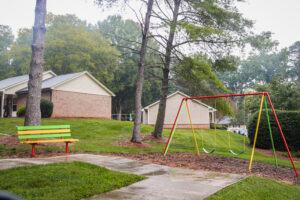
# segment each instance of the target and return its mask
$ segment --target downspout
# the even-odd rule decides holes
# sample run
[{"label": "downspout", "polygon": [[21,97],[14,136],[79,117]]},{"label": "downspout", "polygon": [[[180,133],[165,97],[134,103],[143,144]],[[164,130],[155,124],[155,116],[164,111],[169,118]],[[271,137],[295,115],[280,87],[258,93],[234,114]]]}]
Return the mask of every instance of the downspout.
[{"label": "downspout", "polygon": [[3,107],[4,103],[4,96],[5,94],[3,90],[2,92],[2,96],[1,99],[2,97],[1,102],[1,118],[5,117],[4,116],[4,105]]}]

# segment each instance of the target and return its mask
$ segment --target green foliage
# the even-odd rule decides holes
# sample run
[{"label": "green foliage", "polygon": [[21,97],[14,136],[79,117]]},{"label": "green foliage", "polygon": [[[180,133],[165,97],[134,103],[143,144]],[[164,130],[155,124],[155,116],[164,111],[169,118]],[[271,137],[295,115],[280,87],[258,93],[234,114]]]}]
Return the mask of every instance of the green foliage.
[{"label": "green foliage", "polygon": [[[110,16],[103,21],[97,23],[97,28],[106,39],[110,39],[112,43],[118,50],[121,54],[119,65],[117,69],[114,73],[114,83],[111,87],[112,91],[117,95],[113,100],[113,112],[118,112],[120,108],[122,112],[129,113],[134,109],[134,98],[136,79],[138,68],[137,61],[139,58],[138,49],[140,49],[141,37],[141,28],[139,24],[131,20],[124,20],[119,14],[114,16]],[[159,81],[155,79],[153,75],[159,75],[156,69],[151,68],[152,64],[158,62],[158,56],[150,49],[158,50],[159,47],[158,43],[151,39],[149,39],[148,44],[149,48],[146,57],[146,65],[147,65],[144,78],[143,95],[143,100],[142,98],[143,105],[147,105],[151,103],[159,97]]]},{"label": "green foliage", "polygon": [[237,93],[242,92],[248,89],[252,89],[256,85],[261,85],[272,82],[272,80],[278,80],[282,82],[288,81],[289,75],[289,68],[288,61],[287,52],[284,48],[283,50],[277,53],[261,53],[263,54],[249,56],[246,60],[240,61],[240,65],[237,70],[238,71],[232,72],[222,72],[217,74],[218,76],[224,83],[229,89]]},{"label": "green foliage", "polygon": [[[217,123],[216,128],[216,129],[225,130],[227,130],[227,127],[222,125],[218,125]],[[210,129],[214,129],[215,128],[215,124],[214,123],[210,123]]]},{"label": "green foliage", "polygon": [[[275,109],[284,110],[300,110],[300,104],[299,100],[300,96],[300,91],[296,85],[294,82],[281,83],[275,80],[270,83],[271,84],[259,85],[255,86],[255,91],[260,92],[268,92],[270,96],[272,102]],[[247,101],[246,106],[249,111],[253,113],[259,109],[259,103],[257,102],[260,102],[261,96],[250,96],[252,97],[247,97]]]},{"label": "green foliage", "polygon": [[298,41],[289,47],[288,52],[288,57],[291,67],[291,69],[289,73],[289,76],[294,79],[297,77],[297,80],[300,88],[300,41]]},{"label": "green foliage", "polygon": [[282,199],[297,200],[300,195],[300,187],[295,185],[278,182],[274,180],[260,177],[251,176],[237,183],[227,187],[219,191],[213,195],[204,200],[219,200],[223,199],[240,200],[255,200],[261,199],[275,200]]},{"label": "green foliage", "polygon": [[[300,129],[300,111],[276,111],[277,116],[279,121],[286,140],[289,147],[291,151],[300,151],[300,133],[299,135]],[[257,138],[256,147],[261,148],[268,149],[272,149],[271,142],[269,132],[268,124],[265,110],[262,110],[262,112],[260,124]],[[272,130],[274,143],[277,150],[285,151],[286,149],[278,127],[274,116],[272,111],[269,111],[270,121],[271,126]],[[250,142],[250,144],[253,144],[254,136],[256,128],[257,121],[258,115],[258,111],[252,115],[249,121],[248,126],[248,131]]]},{"label": "green foliage", "polygon": [[[190,93],[194,96],[207,95],[211,95],[215,94],[215,91],[224,92],[230,93],[230,91],[226,89],[222,83],[217,77],[214,71],[213,66],[213,62],[205,56],[200,54],[193,57],[195,58],[187,57],[184,58],[180,65],[174,67],[174,73],[176,81],[179,85]],[[216,109],[222,113],[228,115],[232,115],[233,112],[228,103],[224,99],[216,99]],[[204,100],[204,102],[215,108],[215,101]]]},{"label": "green foliage", "polygon": [[14,38],[11,28],[9,26],[3,25],[0,24],[0,53],[5,50],[7,50],[7,49],[12,43]]},{"label": "green foliage", "polygon": [[19,167],[0,171],[0,188],[6,190],[19,196],[24,199],[59,199],[63,200],[87,198],[96,194],[100,194],[106,192],[129,185],[135,182],[140,181],[145,179],[145,177],[126,173],[108,170],[108,169],[87,163],[79,162],[72,162],[70,163],[59,163],[42,165]]},{"label": "green foliage", "polygon": [[50,118],[53,112],[53,103],[50,101],[46,99],[41,99],[40,103],[41,115],[42,118]]},{"label": "green foliage", "polygon": [[9,56],[9,48],[13,42],[14,37],[11,29],[9,26],[1,25],[0,26],[0,80],[7,78],[15,74],[14,73],[12,69],[13,68],[8,67],[10,61]]},{"label": "green foliage", "polygon": [[17,115],[19,117],[24,117],[26,112],[26,106],[20,106],[22,107],[18,108]]}]

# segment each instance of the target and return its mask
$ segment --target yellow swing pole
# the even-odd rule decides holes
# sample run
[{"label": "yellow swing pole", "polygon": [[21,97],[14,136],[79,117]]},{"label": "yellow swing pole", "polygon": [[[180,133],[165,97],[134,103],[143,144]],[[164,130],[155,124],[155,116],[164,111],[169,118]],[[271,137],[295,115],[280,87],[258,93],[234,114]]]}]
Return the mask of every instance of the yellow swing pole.
[{"label": "yellow swing pole", "polygon": [[258,131],[260,122],[261,114],[263,105],[264,97],[264,93],[262,96],[260,108],[257,122],[256,130],[253,144],[252,152],[250,161],[249,166],[249,170],[251,171],[252,164],[255,148],[255,146],[257,138]]},{"label": "yellow swing pole", "polygon": [[188,100],[186,100],[186,104],[189,117],[192,130],[195,142],[195,145],[197,150],[197,154],[200,155],[200,154],[196,138],[196,136],[194,128],[191,117],[190,110],[188,104]]}]

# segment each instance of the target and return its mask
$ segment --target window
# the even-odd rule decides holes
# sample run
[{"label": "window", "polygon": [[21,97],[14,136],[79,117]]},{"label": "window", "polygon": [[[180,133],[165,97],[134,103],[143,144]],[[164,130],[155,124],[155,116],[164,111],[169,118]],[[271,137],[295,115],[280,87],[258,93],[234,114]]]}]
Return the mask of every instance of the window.
[{"label": "window", "polygon": [[13,103],[12,104],[13,110],[12,108],[13,112],[17,111],[17,99],[15,98],[13,98]]}]

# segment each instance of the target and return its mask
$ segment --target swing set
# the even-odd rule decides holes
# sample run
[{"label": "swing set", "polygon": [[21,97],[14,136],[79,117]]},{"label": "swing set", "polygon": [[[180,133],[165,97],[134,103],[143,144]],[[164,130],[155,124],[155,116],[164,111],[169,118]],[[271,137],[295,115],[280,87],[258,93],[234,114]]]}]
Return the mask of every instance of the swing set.
[{"label": "swing set", "polygon": [[[167,142],[164,151],[164,156],[166,156],[168,150],[176,129],[179,120],[183,109],[182,108],[186,105],[190,122],[191,127],[193,134],[195,143],[195,147],[199,156],[200,154],[197,142],[196,135],[195,131],[190,112],[188,101],[198,99],[215,99],[215,109],[216,107],[216,98],[232,97],[243,96],[247,96],[260,95],[262,96],[261,100],[259,113],[256,128],[253,144],[250,161],[249,166],[249,171],[251,171],[255,148],[258,132],[261,116],[263,105],[265,103],[265,107],[268,124],[269,131],[274,155],[275,163],[276,167],[278,167],[278,163],[275,150],[272,134],[272,131],[269,118],[267,102],[266,97],[268,100],[275,118],[277,125],[286,148],[291,162],[293,166],[296,176],[299,176],[293,160],[289,149],[282,130],[275,111],[269,95],[267,92],[263,92],[261,93],[255,93],[239,94],[225,95],[209,96],[193,97],[183,98],[180,105],[174,122]],[[206,154],[210,154],[216,151],[216,125],[214,125],[214,145],[213,149],[209,151],[204,148],[204,140],[203,131],[200,130],[202,141],[202,149]],[[245,143],[246,137],[244,131],[243,142],[243,151],[236,153],[231,149],[230,141],[230,134],[227,130],[228,136],[228,140],[229,150],[232,154],[237,156],[245,153]],[[214,119],[216,119],[216,115],[214,113]]]}]

